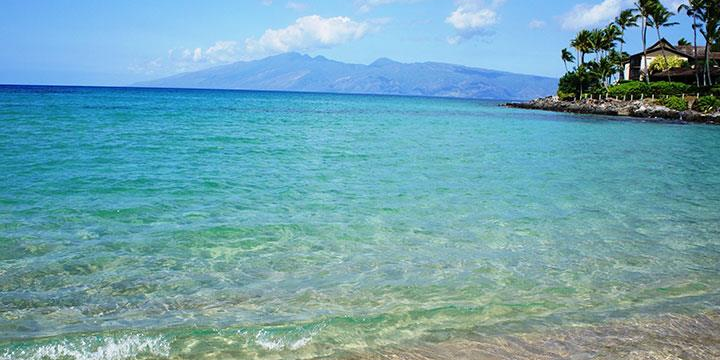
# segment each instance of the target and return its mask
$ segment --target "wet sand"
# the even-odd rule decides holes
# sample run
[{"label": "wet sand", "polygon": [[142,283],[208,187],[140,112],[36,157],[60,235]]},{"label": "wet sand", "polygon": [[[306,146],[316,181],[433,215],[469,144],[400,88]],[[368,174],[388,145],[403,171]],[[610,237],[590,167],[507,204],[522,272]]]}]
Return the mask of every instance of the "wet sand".
[{"label": "wet sand", "polygon": [[667,315],[651,319],[636,319],[620,322],[611,322],[601,326],[583,327],[554,331],[543,334],[530,334],[496,337],[479,337],[473,340],[451,341],[409,349],[389,349],[370,354],[352,354],[347,359],[385,359],[406,360],[451,359],[503,360],[531,359],[535,360],[564,359],[582,360],[587,359],[624,359],[641,360],[670,359],[701,360],[720,359],[720,312],[711,312],[700,315],[689,316],[681,315]]}]

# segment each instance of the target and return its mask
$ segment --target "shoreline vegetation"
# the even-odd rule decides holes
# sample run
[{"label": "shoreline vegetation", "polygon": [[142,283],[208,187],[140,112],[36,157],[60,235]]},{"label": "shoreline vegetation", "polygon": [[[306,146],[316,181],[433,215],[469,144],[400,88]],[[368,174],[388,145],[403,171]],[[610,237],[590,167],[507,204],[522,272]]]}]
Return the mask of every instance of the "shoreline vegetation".
[{"label": "shoreline vegetation", "polygon": [[[561,50],[561,56],[566,72],[559,80],[556,96],[537,99],[524,103],[508,103],[506,107],[574,113],[619,116],[712,124],[720,124],[720,8],[720,0],[692,0],[678,7],[677,14],[657,0],[636,0],[630,9],[622,10],[607,27],[580,30],[569,44],[576,54],[567,48]],[[692,21],[692,43],[682,38],[677,41],[677,48],[664,38],[661,30],[679,24],[671,19],[680,14],[687,15]],[[627,35],[631,28],[638,28],[642,47],[642,53],[631,55],[624,51]],[[648,48],[648,32],[657,36],[657,43]],[[699,46],[698,40],[704,40],[704,45]],[[572,69],[568,64],[577,64]]]},{"label": "shoreline vegetation", "polygon": [[541,110],[570,113],[631,117],[649,119],[660,119],[695,123],[714,124],[720,124],[720,85],[703,88],[678,82],[661,81],[649,83],[642,81],[622,81],[607,88],[601,93],[588,92],[578,96],[574,94],[566,94],[561,91],[555,96],[536,99],[525,103],[507,103],[506,107],[515,108]]},{"label": "shoreline vegetation", "polygon": [[[668,121],[675,121],[716,125],[720,125],[720,111],[706,113],[690,109],[673,109],[662,104],[675,101],[675,97],[645,98],[638,100],[632,100],[606,96],[588,97],[581,100],[564,100],[557,96],[536,99],[526,102],[512,102],[501,105],[511,108],[548,111],[568,113],[628,117]],[[697,102],[698,97],[687,97],[685,101],[691,104]]]}]

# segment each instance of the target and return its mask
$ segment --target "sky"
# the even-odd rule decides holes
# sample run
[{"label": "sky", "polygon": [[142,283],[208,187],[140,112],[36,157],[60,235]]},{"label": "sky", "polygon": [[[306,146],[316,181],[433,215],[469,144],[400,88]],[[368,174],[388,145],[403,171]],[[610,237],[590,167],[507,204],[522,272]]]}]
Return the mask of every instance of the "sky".
[{"label": "sky", "polygon": [[[351,63],[368,64],[381,57],[403,62],[437,61],[511,72],[559,77],[564,71],[559,51],[566,46],[579,28],[605,26],[623,8],[631,7],[632,0],[359,0],[143,0],[0,0],[0,84],[97,85],[123,86],[137,82],[239,61],[249,61],[285,52],[294,51]],[[691,21],[683,14],[673,18],[681,24],[664,30],[663,36],[675,43],[681,36],[692,41]],[[641,51],[640,33],[636,28],[628,31],[626,49],[632,53]],[[675,0],[661,0],[674,11],[681,2]],[[651,32],[650,42],[657,40]]]}]

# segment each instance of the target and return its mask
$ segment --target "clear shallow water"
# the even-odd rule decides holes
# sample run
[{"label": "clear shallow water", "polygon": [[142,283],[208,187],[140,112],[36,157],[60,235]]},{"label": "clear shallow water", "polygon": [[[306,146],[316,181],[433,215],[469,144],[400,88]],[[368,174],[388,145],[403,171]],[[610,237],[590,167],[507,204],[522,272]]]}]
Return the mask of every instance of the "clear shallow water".
[{"label": "clear shallow water", "polygon": [[542,334],[640,317],[689,316],[717,311],[720,301],[720,127],[645,123],[499,108],[492,102],[418,98],[246,92],[122,89],[0,87],[0,359],[290,358],[345,357],[490,337]]}]

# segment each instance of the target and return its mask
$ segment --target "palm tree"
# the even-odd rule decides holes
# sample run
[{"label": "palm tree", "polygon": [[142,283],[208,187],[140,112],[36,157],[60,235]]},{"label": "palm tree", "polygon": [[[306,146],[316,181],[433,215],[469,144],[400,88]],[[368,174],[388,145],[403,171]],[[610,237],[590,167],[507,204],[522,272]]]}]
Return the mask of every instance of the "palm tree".
[{"label": "palm tree", "polygon": [[614,23],[620,30],[620,41],[619,39],[620,47],[620,53],[624,52],[623,51],[623,45],[625,42],[624,38],[625,32],[628,28],[638,26],[637,22],[640,16],[634,14],[634,12],[631,8],[621,11],[618,17],[615,18]]},{"label": "palm tree", "polygon": [[[689,0],[689,4],[683,4],[678,7],[678,13],[682,12],[684,11],[689,18],[690,16],[693,20],[692,29],[693,27],[693,56],[696,62],[698,57],[697,50],[697,34],[700,27],[699,20],[700,13],[700,9],[702,6],[702,0]],[[699,88],[700,84],[700,69],[696,63],[695,68],[696,84]]]},{"label": "palm tree", "polygon": [[[616,45],[616,42],[622,44],[623,39],[621,30],[616,24],[612,23],[600,31],[600,36],[599,43],[597,46],[599,52],[600,50],[600,60],[606,57],[609,57],[613,52],[618,53],[615,49]],[[620,61],[615,64],[619,73],[621,62],[620,57],[616,56],[613,59],[613,61]]]},{"label": "palm tree", "polygon": [[603,30],[604,34],[604,50],[608,51],[615,48],[615,42],[622,44],[623,40],[622,30],[615,24],[611,23]]},{"label": "palm tree", "polygon": [[[661,27],[668,27],[673,26],[679,24],[676,22],[670,22],[670,18],[676,14],[670,11],[663,5],[658,1],[651,7],[649,12],[650,20],[650,24],[656,29],[658,40],[659,41],[662,39],[660,31]],[[661,44],[661,52],[664,59],[667,59],[665,53],[665,48],[664,44]],[[670,73],[668,70],[668,81],[671,81]]]},{"label": "palm tree", "polygon": [[587,30],[581,30],[571,42],[570,45],[575,48],[578,53],[578,57],[580,60],[580,65],[583,65],[585,62],[585,54],[591,51],[592,45],[590,40],[591,36],[591,32]]},{"label": "palm tree", "polygon": [[712,77],[710,61],[710,51],[711,45],[720,38],[720,0],[704,0],[696,2],[697,8],[697,17],[700,22],[704,24],[704,28],[700,26],[700,32],[706,40],[705,53],[705,69],[704,84],[712,86]]},{"label": "palm tree", "polygon": [[606,89],[609,87],[610,81],[611,76],[618,71],[618,67],[609,56],[601,58],[599,61],[593,61],[588,63],[588,67],[591,74],[602,80],[603,85]]},{"label": "palm tree", "polygon": [[683,47],[690,46],[692,45],[689,41],[684,38],[682,38],[678,40],[677,45]]},{"label": "palm tree", "polygon": [[563,61],[565,66],[566,72],[569,72],[568,68],[567,63],[574,63],[575,59],[575,58],[571,52],[566,48],[563,48],[561,52],[561,57]]},{"label": "palm tree", "polygon": [[580,100],[583,98],[584,89],[584,85],[590,77],[590,73],[589,64],[581,64],[577,66],[575,73],[578,79],[579,83],[579,88],[578,90]]},{"label": "palm tree", "polygon": [[648,72],[647,51],[647,33],[649,18],[653,7],[657,4],[658,0],[636,0],[635,4],[634,2],[635,7],[634,11],[638,13],[638,15],[641,20],[641,35],[643,50],[643,63],[644,67],[643,72],[647,83],[651,82],[650,81]]},{"label": "palm tree", "polygon": [[595,54],[595,61],[599,60],[599,57],[602,57],[602,52],[605,47],[605,35],[603,30],[599,29],[594,29],[590,31],[589,40],[590,47],[590,51]]}]

